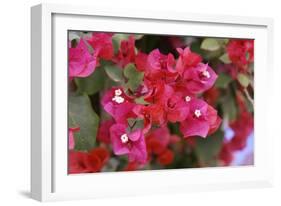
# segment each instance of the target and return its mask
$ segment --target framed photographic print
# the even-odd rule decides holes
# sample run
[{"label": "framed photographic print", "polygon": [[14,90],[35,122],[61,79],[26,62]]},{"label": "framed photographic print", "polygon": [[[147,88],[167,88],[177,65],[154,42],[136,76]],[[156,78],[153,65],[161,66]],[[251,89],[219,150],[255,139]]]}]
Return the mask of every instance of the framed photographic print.
[{"label": "framed photographic print", "polygon": [[273,69],[272,64],[272,19],[262,18],[200,15],[179,13],[163,14],[158,12],[114,10],[107,8],[95,8],[47,4],[43,4],[32,8],[32,155],[31,193],[33,198],[42,201],[104,197],[126,195],[177,192],[200,191],[206,190],[266,186],[272,185],[272,145],[273,133],[270,128],[269,117],[273,95],[271,93]]}]

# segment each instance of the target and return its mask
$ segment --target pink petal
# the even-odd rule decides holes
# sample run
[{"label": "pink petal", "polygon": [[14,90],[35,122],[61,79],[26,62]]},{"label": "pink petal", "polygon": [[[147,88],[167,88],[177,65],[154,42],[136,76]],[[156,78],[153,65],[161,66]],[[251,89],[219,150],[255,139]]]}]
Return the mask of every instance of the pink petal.
[{"label": "pink petal", "polygon": [[126,144],[123,144],[121,141],[121,136],[126,133],[126,126],[122,124],[116,124],[112,126],[111,125],[110,132],[111,140],[113,148],[114,153],[115,155],[119,155],[128,154],[130,151]]},{"label": "pink petal", "polygon": [[193,118],[189,118],[185,121],[181,122],[180,127],[180,131],[183,133],[184,137],[197,136],[206,137],[208,133],[210,127],[209,126],[208,122],[206,121]]},{"label": "pink petal", "polygon": [[[200,63],[195,67],[189,69],[185,71],[184,76],[184,77],[187,82],[186,83],[186,88],[192,93],[200,93],[205,91],[211,88],[214,84],[217,78],[217,74],[212,70],[212,68],[205,64]],[[209,72],[210,77],[208,78],[203,78],[201,74],[205,70]]]},{"label": "pink petal", "polygon": [[136,130],[129,134],[129,139],[134,142],[140,139],[143,134],[142,135],[142,130],[140,129],[136,129]]},{"label": "pink petal", "polygon": [[138,141],[134,142],[133,146],[129,154],[129,161],[132,162],[134,161],[139,162],[143,164],[146,162],[147,158],[147,153],[146,146],[143,134],[142,134],[139,139]]},{"label": "pink petal", "polygon": [[92,74],[94,71],[97,65],[97,54],[91,55],[83,39],[80,39],[79,43],[78,43],[77,47],[73,48],[69,48],[69,74],[70,78],[77,77],[86,77]]}]

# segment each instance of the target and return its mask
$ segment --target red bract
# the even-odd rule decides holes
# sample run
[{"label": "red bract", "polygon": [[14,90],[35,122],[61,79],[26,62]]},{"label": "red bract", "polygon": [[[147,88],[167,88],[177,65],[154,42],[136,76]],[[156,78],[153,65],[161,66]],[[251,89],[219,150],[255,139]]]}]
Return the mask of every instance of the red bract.
[{"label": "red bract", "polygon": [[226,143],[224,143],[221,150],[219,154],[219,158],[222,162],[223,165],[228,165],[232,162],[233,158],[233,154],[231,148],[230,149],[230,144]]},{"label": "red bract", "polygon": [[242,72],[246,72],[248,68],[248,65],[254,61],[254,40],[230,40],[226,48],[228,55],[231,61],[239,67]]},{"label": "red bract", "polygon": [[96,52],[92,55],[89,51],[83,39],[80,39],[79,43],[78,44],[75,48],[69,48],[69,61],[68,59],[69,65],[69,76],[71,79],[75,77],[86,77],[90,75],[95,71],[97,64],[97,52]]},{"label": "red bract", "polygon": [[191,93],[198,94],[196,93],[201,93],[211,88],[214,84],[217,78],[217,75],[213,70],[208,64],[199,63],[196,67],[193,67],[189,69],[184,71],[184,77],[186,89],[187,90]]},{"label": "red bract", "polygon": [[180,94],[184,97],[189,97],[191,98],[196,96],[196,94],[193,94],[187,89],[186,80],[185,80],[180,76],[178,76],[176,80],[173,82],[169,84],[173,89],[173,91],[177,93],[182,93]]},{"label": "red bract", "polygon": [[114,124],[110,129],[111,142],[112,142],[114,154],[117,155],[122,155],[127,154],[130,162],[138,162],[142,164],[144,164],[145,163],[147,159],[147,155],[146,146],[143,133],[141,129],[137,129],[131,132],[126,131],[127,127],[123,124]]},{"label": "red bract", "polygon": [[107,91],[103,97],[101,102],[104,109],[107,112],[113,117],[116,122],[121,123],[126,123],[128,118],[137,116],[132,111],[135,105],[133,101],[133,99],[126,95],[122,88],[120,87],[114,87]]},{"label": "red bract", "polygon": [[165,103],[165,108],[166,116],[167,120],[173,123],[178,122],[185,120],[189,113],[189,106],[186,102],[185,100],[180,93],[174,93],[174,94],[167,98],[166,105]]},{"label": "red bract", "polygon": [[167,98],[171,96],[174,92],[172,87],[162,81],[145,81],[145,84],[144,84],[146,91],[144,94],[144,97],[145,101],[155,104],[163,104],[166,102]]},{"label": "red bract", "polygon": [[133,35],[130,35],[128,39],[129,40],[122,40],[120,46],[119,50],[115,59],[113,60],[122,68],[124,68],[127,64],[132,63],[134,62],[135,58],[135,40]]},{"label": "red bract", "polygon": [[134,171],[138,169],[138,163],[134,162],[129,162],[127,166],[122,170],[125,171]]},{"label": "red bract", "polygon": [[159,50],[157,49],[155,49],[148,54],[147,61],[147,69],[145,74],[147,78],[152,79],[150,80],[162,79],[166,81],[171,81],[172,78],[172,80],[177,76],[177,72],[174,67],[175,63],[175,60],[173,55],[169,53],[168,55],[161,54]]},{"label": "red bract", "polygon": [[101,162],[102,166],[105,165],[109,158],[109,153],[105,148],[101,147],[98,147],[94,149],[89,152],[89,155],[92,156],[97,156]]},{"label": "red bract", "polygon": [[184,136],[184,137],[197,136],[205,137],[209,134],[207,133],[212,133],[214,130],[218,128],[221,122],[220,118],[217,116],[217,112],[210,106],[207,103],[202,100],[196,99],[192,99],[189,103],[190,107],[190,111],[188,117],[184,121],[180,123],[180,129]]},{"label": "red bract", "polygon": [[153,130],[146,135],[147,150],[149,154],[153,154],[158,155],[162,153],[167,147],[170,142],[170,133],[168,128],[166,127],[162,127]]},{"label": "red bract", "polygon": [[216,110],[212,107],[209,105],[208,106],[208,120],[210,128],[208,134],[209,135],[213,134],[219,127],[220,126],[222,121],[220,117],[217,114],[217,110]]},{"label": "red bract", "polygon": [[169,129],[165,126],[163,126],[163,127],[155,129],[148,133],[146,137],[147,149],[148,152],[151,158],[154,154],[155,156],[156,154],[157,162],[162,165],[167,165],[171,163],[172,163],[174,156],[173,152],[169,149],[168,150],[168,145],[172,143],[174,143],[178,141],[178,137],[174,135],[171,135]]},{"label": "red bract", "polygon": [[135,57],[135,61],[136,67],[140,72],[141,70],[141,72],[146,70],[147,68],[147,54],[144,53],[139,51]]},{"label": "red bract", "polygon": [[185,70],[196,66],[202,61],[202,57],[199,55],[191,51],[189,47],[184,48],[186,49],[178,48],[177,47],[178,54],[179,52],[179,57],[177,61],[176,68],[176,70],[180,73],[178,74],[183,74]]},{"label": "red bract", "polygon": [[168,165],[172,163],[174,159],[174,152],[172,150],[168,149],[167,149],[157,157],[157,159],[158,163],[165,166],[166,165]]},{"label": "red bract", "polygon": [[219,88],[218,90],[216,87],[212,87],[212,88],[206,91],[203,96],[204,96],[205,101],[209,104],[213,106],[215,106],[218,98],[219,98],[220,94]]},{"label": "red bract", "polygon": [[74,151],[73,150],[69,151],[69,174],[84,173],[99,172],[105,164],[109,158],[109,154],[107,150],[103,148],[97,148],[87,153],[88,152]]},{"label": "red bract", "polygon": [[248,112],[243,112],[238,119],[230,124],[230,126],[234,132],[235,134],[233,138],[231,139],[230,144],[231,149],[235,151],[238,150],[242,150],[246,145],[248,136],[250,135],[253,130],[254,122],[254,120],[252,114]]},{"label": "red bract", "polygon": [[144,131],[145,133],[150,129],[152,124],[161,125],[162,125],[165,123],[166,123],[165,113],[163,105],[151,104],[151,105],[144,106],[146,105],[136,105],[133,110],[136,115],[141,118],[144,119]]},{"label": "red bract", "polygon": [[111,59],[113,56],[113,49],[112,38],[112,34],[108,33],[93,33],[91,38],[86,41],[91,45],[94,50],[94,51],[98,53],[98,57],[102,58],[106,60],[111,60]]},{"label": "red bract", "polygon": [[100,123],[97,135],[97,139],[102,142],[108,144],[110,143],[110,137],[109,128],[114,124],[114,120],[110,119],[111,120],[107,120]]},{"label": "red bract", "polygon": [[163,125],[166,121],[165,116],[164,109],[162,105],[158,105],[155,104],[147,106],[144,110],[146,110],[150,116],[151,118],[152,123],[154,123],[158,125]]},{"label": "red bract", "polygon": [[69,173],[72,174],[81,173],[85,173],[93,171],[96,172],[100,168],[101,164],[101,163],[98,158],[94,159],[90,159],[89,155],[87,153],[78,151],[71,151],[73,150],[69,151]]}]

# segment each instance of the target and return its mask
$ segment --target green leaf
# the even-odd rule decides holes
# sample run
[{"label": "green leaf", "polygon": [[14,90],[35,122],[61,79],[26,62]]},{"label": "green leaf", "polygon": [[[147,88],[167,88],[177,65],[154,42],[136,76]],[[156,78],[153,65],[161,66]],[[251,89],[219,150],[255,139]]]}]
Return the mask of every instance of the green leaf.
[{"label": "green leaf", "polygon": [[228,54],[226,53],[224,54],[219,58],[222,62],[226,64],[230,64],[231,63],[231,59],[230,61]]},{"label": "green leaf", "polygon": [[143,72],[139,72],[136,68],[134,64],[129,64],[125,67],[124,71],[124,75],[128,80],[126,84],[126,85],[131,91],[135,91],[139,86],[143,80],[144,74]]},{"label": "green leaf", "polygon": [[127,64],[127,65],[124,69],[124,76],[128,78],[129,78],[135,75],[138,71],[136,69],[134,64],[130,63],[131,64]]},{"label": "green leaf", "polygon": [[249,61],[250,57],[250,53],[248,52],[246,52],[245,56],[247,61]]},{"label": "green leaf", "polygon": [[145,98],[143,97],[138,97],[140,98],[135,98],[135,103],[145,105],[151,104],[143,99]]},{"label": "green leaf", "polygon": [[113,48],[114,46],[114,51],[115,55],[117,53],[121,43],[121,41],[126,40],[128,39],[130,35],[133,35],[136,41],[137,40],[138,40],[142,38],[144,36],[141,34],[133,34],[135,35],[131,34],[114,34],[112,38]]},{"label": "green leaf", "polygon": [[248,87],[248,86],[250,82],[250,80],[248,76],[244,74],[240,73],[237,75],[237,79],[242,86],[244,87]]},{"label": "green leaf", "polygon": [[232,92],[228,91],[227,92],[225,96],[222,101],[222,108],[224,117],[231,121],[235,120],[237,117],[237,107],[236,103],[235,98],[231,93]]},{"label": "green leaf", "polygon": [[123,82],[124,80],[122,73],[122,69],[116,66],[112,65],[105,65],[105,67],[104,68],[106,73],[109,77],[109,78],[115,82]]},{"label": "green leaf", "polygon": [[141,39],[144,35],[140,34],[126,34],[116,33],[118,34],[114,34],[112,38],[112,39],[120,44],[121,41],[126,40],[130,37],[128,36],[132,36],[130,35],[134,36],[134,39],[137,40]]},{"label": "green leaf", "polygon": [[143,128],[144,126],[144,121],[143,119],[135,118],[128,118],[127,120],[129,128],[130,131],[128,132],[134,131],[136,129]]},{"label": "green leaf", "polygon": [[217,157],[220,151],[222,144],[223,140],[223,136],[224,136],[222,131],[218,130],[217,132],[212,135],[205,138],[200,138],[199,136],[196,140],[195,153],[198,159],[201,166],[216,166],[217,164]]},{"label": "green leaf", "polygon": [[201,44],[201,49],[203,49],[209,51],[215,51],[219,49],[220,49],[220,45],[218,41],[216,39],[212,38],[205,38]]},{"label": "green leaf", "polygon": [[95,94],[103,89],[105,84],[105,72],[103,68],[102,67],[98,67],[91,75],[85,78],[75,78],[75,82],[78,88],[78,91],[81,93],[85,93],[89,95]]},{"label": "green leaf", "polygon": [[223,73],[219,74],[219,75],[215,83],[215,86],[218,88],[227,88],[228,84],[232,81],[232,78],[228,75],[224,73]]},{"label": "green leaf", "polygon": [[218,39],[219,43],[222,45],[227,45],[229,41],[229,39],[227,38],[223,39],[225,38],[221,39],[222,38]]},{"label": "green leaf", "polygon": [[69,127],[80,127],[80,131],[75,133],[75,149],[78,150],[88,150],[94,147],[95,146],[96,136],[98,128],[99,122],[99,118],[92,108],[89,98],[87,95],[78,95],[70,94],[69,97]]}]

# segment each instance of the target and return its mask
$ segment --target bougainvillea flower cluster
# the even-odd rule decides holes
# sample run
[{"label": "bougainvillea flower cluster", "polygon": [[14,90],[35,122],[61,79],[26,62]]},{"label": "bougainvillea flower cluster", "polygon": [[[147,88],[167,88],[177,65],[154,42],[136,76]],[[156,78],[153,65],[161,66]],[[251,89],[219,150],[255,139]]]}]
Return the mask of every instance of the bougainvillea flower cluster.
[{"label": "bougainvillea flower cluster", "polygon": [[108,151],[106,149],[102,148],[96,148],[88,152],[76,151],[71,150],[69,153],[69,173],[73,174],[78,173],[86,173],[99,172],[106,163],[108,161],[109,155]]},{"label": "bougainvillea flower cluster", "polygon": [[254,40],[231,40],[228,44],[226,49],[230,59],[231,59],[231,61],[239,67],[239,69],[245,72],[247,70],[250,63],[253,63],[254,59]]},{"label": "bougainvillea flower cluster", "polygon": [[[169,37],[166,44],[173,49],[165,52],[162,44],[149,48],[149,38],[144,35],[126,35],[98,32],[80,33],[79,38],[69,40],[69,85],[71,97],[69,115],[70,122],[69,131],[69,173],[83,173],[120,170],[127,171],[142,169],[174,167],[193,167],[200,165],[204,158],[200,156],[200,141],[218,141],[221,145],[214,155],[219,157],[217,161],[223,161],[225,165],[230,163],[232,158],[231,152],[245,148],[246,140],[253,128],[253,114],[246,109],[245,97],[249,97],[250,93],[244,94],[236,91],[234,101],[238,111],[235,120],[230,120],[228,112],[221,103],[226,99],[228,85],[218,86],[220,81],[220,72],[229,76],[231,82],[231,76],[228,68],[232,65],[245,75],[253,62],[253,40],[232,40],[221,43],[221,52],[225,52],[231,62],[218,64],[216,60],[206,59],[204,52],[194,52],[191,45],[185,45],[184,40],[178,37]],[[224,119],[235,132],[234,138],[228,142],[222,140],[223,134],[222,119]],[[242,78],[236,75],[233,79],[233,85]],[[240,82],[239,90],[245,91],[244,84]],[[199,155],[197,159],[192,156]]]},{"label": "bougainvillea flower cluster", "polygon": [[86,43],[82,38],[78,43],[77,47],[73,48],[69,48],[69,74],[70,78],[77,77],[86,77],[93,73],[96,67],[97,63],[97,56],[98,52],[91,54],[87,47]]}]

